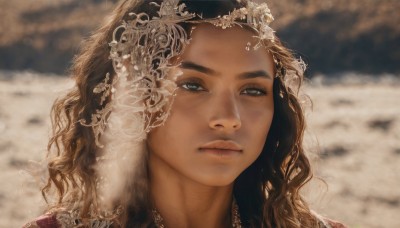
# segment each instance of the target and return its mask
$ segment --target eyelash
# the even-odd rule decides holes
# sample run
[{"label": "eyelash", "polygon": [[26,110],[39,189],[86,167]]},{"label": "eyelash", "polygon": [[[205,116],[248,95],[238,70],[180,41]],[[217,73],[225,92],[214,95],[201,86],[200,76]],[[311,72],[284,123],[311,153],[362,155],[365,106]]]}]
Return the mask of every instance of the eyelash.
[{"label": "eyelash", "polygon": [[[178,87],[179,87],[190,92],[194,92],[194,93],[198,92],[207,91],[206,90],[202,84],[204,84],[200,81],[196,80],[188,80],[190,81],[185,81],[178,83]],[[262,96],[266,96],[268,94],[266,89],[264,87],[257,85],[249,84],[251,85],[246,85],[244,89],[243,88],[240,94],[242,94],[254,97]],[[249,92],[249,90],[251,91],[253,92]],[[192,88],[195,87],[197,88]]]},{"label": "eyelash", "polygon": [[250,90],[254,92],[257,92],[255,93],[251,93],[251,94],[247,92],[247,93],[240,92],[242,93],[240,94],[247,94],[247,95],[256,97],[261,96],[266,96],[268,94],[266,89],[263,87],[258,85],[254,85],[250,84],[251,85],[246,85],[246,86],[243,90],[243,91]]},{"label": "eyelash", "polygon": [[[178,83],[178,87],[182,88],[190,92],[197,92],[206,91],[206,90],[202,84],[202,82],[201,81],[192,79],[193,80],[185,81]],[[187,86],[197,86],[197,89],[190,88]]]}]

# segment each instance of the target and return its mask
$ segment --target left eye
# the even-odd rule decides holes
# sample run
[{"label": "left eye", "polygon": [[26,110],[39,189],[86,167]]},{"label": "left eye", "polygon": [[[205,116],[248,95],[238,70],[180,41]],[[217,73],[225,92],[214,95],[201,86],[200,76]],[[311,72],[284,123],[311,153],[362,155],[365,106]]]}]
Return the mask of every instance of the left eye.
[{"label": "left eye", "polygon": [[241,93],[242,94],[253,96],[265,96],[267,93],[265,89],[255,88],[248,88],[244,89]]}]

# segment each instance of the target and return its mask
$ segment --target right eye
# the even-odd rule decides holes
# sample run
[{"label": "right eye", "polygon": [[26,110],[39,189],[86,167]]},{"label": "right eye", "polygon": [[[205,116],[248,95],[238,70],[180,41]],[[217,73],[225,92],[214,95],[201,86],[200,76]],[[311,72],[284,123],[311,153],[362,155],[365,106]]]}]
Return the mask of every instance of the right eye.
[{"label": "right eye", "polygon": [[196,92],[205,91],[205,89],[200,83],[196,82],[190,82],[186,81],[186,82],[179,83],[179,85],[178,86],[183,89],[191,92]]}]

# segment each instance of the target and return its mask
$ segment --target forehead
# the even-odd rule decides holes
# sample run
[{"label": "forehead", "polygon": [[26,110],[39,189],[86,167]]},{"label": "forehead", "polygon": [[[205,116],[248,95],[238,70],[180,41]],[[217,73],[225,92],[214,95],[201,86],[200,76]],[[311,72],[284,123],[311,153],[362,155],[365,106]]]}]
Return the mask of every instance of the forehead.
[{"label": "forehead", "polygon": [[257,44],[258,39],[254,38],[254,32],[238,26],[234,26],[230,28],[224,29],[208,24],[201,24],[196,26],[191,35],[191,40],[181,57],[182,60],[193,62],[206,65],[214,69],[218,69],[227,66],[233,69],[242,70],[260,70],[266,70],[269,72],[273,72],[272,55],[262,46],[256,50],[252,48]]}]

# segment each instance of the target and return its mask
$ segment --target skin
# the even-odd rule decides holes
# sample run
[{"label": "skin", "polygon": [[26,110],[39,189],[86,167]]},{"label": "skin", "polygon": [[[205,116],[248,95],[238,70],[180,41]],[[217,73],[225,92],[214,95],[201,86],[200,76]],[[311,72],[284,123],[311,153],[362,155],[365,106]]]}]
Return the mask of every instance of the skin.
[{"label": "skin", "polygon": [[[147,143],[149,151],[150,187],[154,205],[163,217],[166,227],[231,227],[231,212],[233,183],[238,176],[257,159],[261,152],[270,128],[274,111],[273,94],[273,84],[274,66],[272,57],[264,48],[246,50],[246,43],[251,42],[251,48],[256,42],[251,31],[238,27],[223,29],[201,23],[193,32],[191,41],[180,58],[181,64],[179,68],[184,73],[176,79],[178,87],[170,115],[164,125],[157,128],[149,133]],[[207,144],[214,141],[235,143],[240,149],[232,150],[205,148]]]}]

